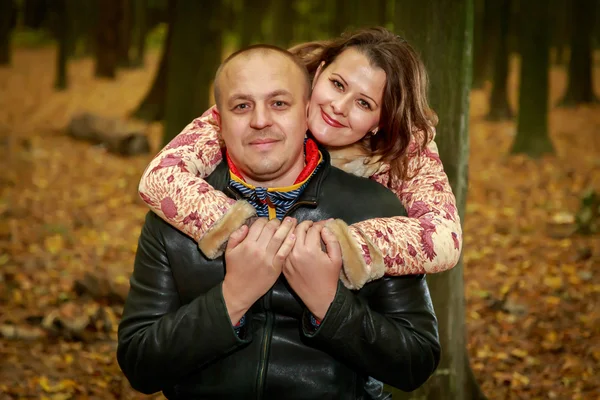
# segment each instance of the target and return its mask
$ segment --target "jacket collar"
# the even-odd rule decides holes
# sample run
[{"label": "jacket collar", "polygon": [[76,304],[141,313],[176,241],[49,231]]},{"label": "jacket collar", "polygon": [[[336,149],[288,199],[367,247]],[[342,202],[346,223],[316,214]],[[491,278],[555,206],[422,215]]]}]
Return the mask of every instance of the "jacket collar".
[{"label": "jacket collar", "polygon": [[[319,144],[318,147],[323,157],[323,160],[321,166],[310,179],[305,189],[296,201],[296,203],[300,201],[316,205],[318,201],[321,189],[321,184],[330,171],[331,165],[331,159],[327,150]],[[229,176],[229,168],[226,162],[221,162],[207,180],[212,186],[223,191],[229,196],[238,200],[243,199],[243,197],[236,189],[231,186]]]}]

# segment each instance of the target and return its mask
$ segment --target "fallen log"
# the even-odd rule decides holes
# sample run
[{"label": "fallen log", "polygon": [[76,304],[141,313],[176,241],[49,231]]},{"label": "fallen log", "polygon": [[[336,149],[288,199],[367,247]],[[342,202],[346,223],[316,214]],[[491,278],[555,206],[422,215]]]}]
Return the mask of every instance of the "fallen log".
[{"label": "fallen log", "polygon": [[111,118],[97,115],[87,112],[74,115],[67,128],[67,134],[76,139],[88,141],[92,143],[104,145],[109,152],[124,156],[130,156],[142,154],[146,154],[150,152],[150,146],[147,135],[148,125],[142,122],[124,120],[117,118]]}]

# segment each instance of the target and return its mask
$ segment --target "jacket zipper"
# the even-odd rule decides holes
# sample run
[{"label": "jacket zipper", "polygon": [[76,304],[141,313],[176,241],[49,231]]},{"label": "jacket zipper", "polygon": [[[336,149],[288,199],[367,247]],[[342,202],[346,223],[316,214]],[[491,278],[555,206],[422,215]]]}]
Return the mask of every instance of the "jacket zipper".
[{"label": "jacket zipper", "polygon": [[263,346],[261,354],[260,365],[258,377],[258,382],[257,399],[262,399],[264,394],[264,384],[266,379],[266,375],[268,352],[271,340],[272,322],[272,313],[270,310],[270,301],[272,292],[268,292],[270,294],[263,299],[263,305],[265,309],[266,321],[266,325],[264,330],[263,339]]},{"label": "jacket zipper", "polygon": [[313,201],[298,201],[292,205],[284,215],[282,219],[288,216],[299,207],[303,205],[306,206],[311,206],[315,207],[317,206],[317,202]]}]

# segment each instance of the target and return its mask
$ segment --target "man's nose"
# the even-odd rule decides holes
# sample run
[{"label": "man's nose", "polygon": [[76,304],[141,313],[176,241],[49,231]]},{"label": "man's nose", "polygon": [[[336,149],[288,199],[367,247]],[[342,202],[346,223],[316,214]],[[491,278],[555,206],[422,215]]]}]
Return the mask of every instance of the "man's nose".
[{"label": "man's nose", "polygon": [[261,104],[257,104],[255,108],[250,122],[250,126],[254,129],[264,129],[272,124],[272,119],[271,110],[266,106]]}]

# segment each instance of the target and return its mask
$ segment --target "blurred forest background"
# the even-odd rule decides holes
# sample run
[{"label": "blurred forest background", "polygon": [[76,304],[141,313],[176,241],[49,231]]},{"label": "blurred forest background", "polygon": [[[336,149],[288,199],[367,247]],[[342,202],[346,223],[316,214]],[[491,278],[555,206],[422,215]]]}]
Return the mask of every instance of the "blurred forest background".
[{"label": "blurred forest background", "polygon": [[220,61],[237,48],[259,42],[288,47],[299,42],[327,39],[353,27],[381,25],[405,37],[424,57],[431,79],[431,104],[440,117],[437,140],[463,219],[464,244],[462,262],[450,272],[428,277],[440,323],[444,357],[438,371],[422,389],[409,395],[394,391],[394,399],[600,399],[600,103],[600,6],[597,0],[375,0],[369,1],[311,0],[0,0],[0,291],[0,399],[34,398],[61,399],[139,399],[120,371],[115,358],[116,332],[146,208],[136,193],[141,173],[154,154],[186,125],[211,105],[210,83]]}]

